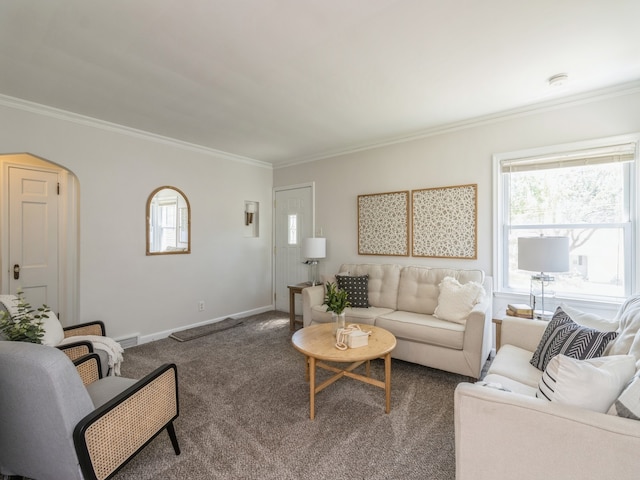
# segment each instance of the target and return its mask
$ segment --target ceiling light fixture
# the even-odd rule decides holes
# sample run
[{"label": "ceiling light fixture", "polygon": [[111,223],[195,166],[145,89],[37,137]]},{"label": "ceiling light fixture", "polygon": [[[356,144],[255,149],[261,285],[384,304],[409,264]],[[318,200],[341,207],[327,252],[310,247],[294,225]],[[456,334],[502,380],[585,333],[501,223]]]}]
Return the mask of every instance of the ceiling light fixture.
[{"label": "ceiling light fixture", "polygon": [[548,85],[555,88],[563,86],[568,82],[568,74],[564,73],[560,73],[552,76],[548,79]]}]

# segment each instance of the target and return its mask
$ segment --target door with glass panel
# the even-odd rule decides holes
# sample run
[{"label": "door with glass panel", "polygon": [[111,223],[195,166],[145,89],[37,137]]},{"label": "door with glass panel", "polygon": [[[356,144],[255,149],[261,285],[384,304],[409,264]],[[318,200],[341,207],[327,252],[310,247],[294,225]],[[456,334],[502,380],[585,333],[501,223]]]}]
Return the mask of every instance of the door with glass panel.
[{"label": "door with glass panel", "polygon": [[[275,225],[274,229],[275,235],[274,261],[275,269],[274,277],[276,310],[289,311],[289,292],[287,286],[308,280],[308,266],[302,263],[305,259],[301,258],[301,242],[303,238],[313,236],[313,184],[307,185],[275,188]],[[296,312],[299,316],[302,310],[300,296],[296,294]]]}]

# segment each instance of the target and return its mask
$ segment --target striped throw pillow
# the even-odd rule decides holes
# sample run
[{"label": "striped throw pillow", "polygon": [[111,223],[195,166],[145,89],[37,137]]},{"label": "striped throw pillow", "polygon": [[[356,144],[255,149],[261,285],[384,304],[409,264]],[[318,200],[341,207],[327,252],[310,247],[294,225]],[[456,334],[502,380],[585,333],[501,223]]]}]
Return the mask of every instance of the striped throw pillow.
[{"label": "striped throw pillow", "polygon": [[617,336],[617,332],[603,332],[576,324],[559,306],[552,319],[549,323],[535,352],[530,361],[533,366],[544,372],[550,360],[558,354],[562,354],[572,358],[583,360],[590,358],[602,356],[607,344]]}]

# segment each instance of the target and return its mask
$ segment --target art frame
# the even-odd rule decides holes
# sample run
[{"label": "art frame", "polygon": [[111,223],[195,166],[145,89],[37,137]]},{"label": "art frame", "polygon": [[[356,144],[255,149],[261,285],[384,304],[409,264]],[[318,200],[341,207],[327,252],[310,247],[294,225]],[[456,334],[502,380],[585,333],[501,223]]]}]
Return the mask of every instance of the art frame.
[{"label": "art frame", "polygon": [[421,189],[412,191],[412,256],[419,257],[468,259],[477,260],[477,184],[469,184],[455,186]]},{"label": "art frame", "polygon": [[361,195],[357,196],[358,218],[358,255],[409,256],[409,234],[410,190],[393,192]]}]

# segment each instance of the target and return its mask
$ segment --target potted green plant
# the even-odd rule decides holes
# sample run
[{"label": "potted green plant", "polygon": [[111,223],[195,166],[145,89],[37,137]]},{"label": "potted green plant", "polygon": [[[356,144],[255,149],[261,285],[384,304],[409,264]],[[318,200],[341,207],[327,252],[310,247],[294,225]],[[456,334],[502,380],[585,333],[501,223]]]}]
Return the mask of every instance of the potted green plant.
[{"label": "potted green plant", "polygon": [[43,319],[48,317],[47,313],[51,311],[45,304],[36,310],[33,310],[30,304],[24,299],[22,290],[16,293],[17,300],[16,305],[17,314],[11,315],[4,311],[0,311],[0,335],[11,341],[20,341],[41,344],[44,334]]},{"label": "potted green plant", "polygon": [[339,289],[335,283],[327,282],[326,285],[326,293],[324,301],[327,307],[327,312],[332,312],[333,324],[333,333],[336,334],[339,328],[345,328],[345,317],[344,310],[351,305],[348,300],[348,293],[344,290]]}]

